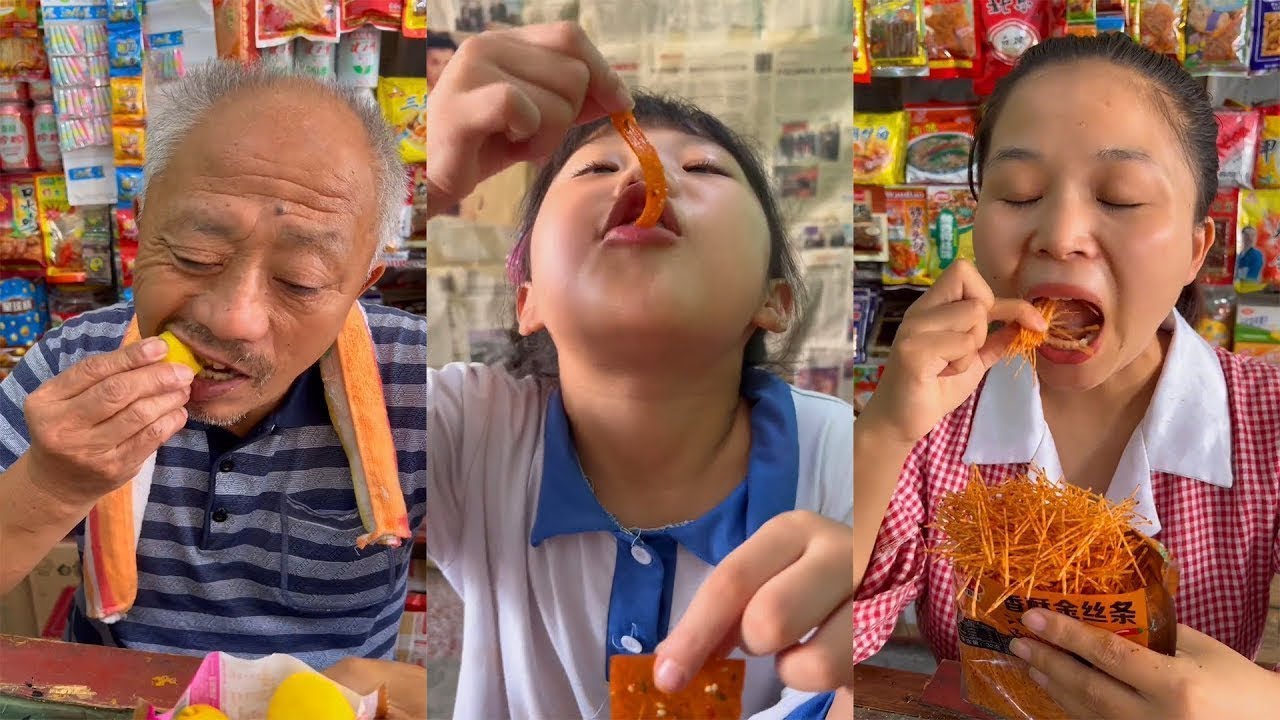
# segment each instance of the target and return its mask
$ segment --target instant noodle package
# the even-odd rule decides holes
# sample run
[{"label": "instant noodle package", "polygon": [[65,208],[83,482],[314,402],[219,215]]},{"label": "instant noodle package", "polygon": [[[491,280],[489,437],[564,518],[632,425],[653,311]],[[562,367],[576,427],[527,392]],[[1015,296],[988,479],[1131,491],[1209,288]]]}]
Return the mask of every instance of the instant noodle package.
[{"label": "instant noodle package", "polygon": [[1238,243],[1236,257],[1235,286],[1238,293],[1251,293],[1269,290],[1280,290],[1280,190],[1242,190],[1239,197],[1238,216]]},{"label": "instant noodle package", "polygon": [[1134,499],[1117,504],[1081,488],[1051,481],[1037,468],[998,484],[988,484],[975,467],[966,488],[941,498],[933,527],[942,536],[932,550],[950,563],[955,575],[963,695],[968,702],[1008,720],[1045,720],[1064,717],[1063,711],[1029,675],[1026,663],[1009,652],[1013,638],[1035,636],[1021,624],[1022,613],[1033,608],[1047,609],[1107,630],[1161,654],[1173,655],[1176,645],[1175,598],[1179,575],[1174,559],[1161,544],[1135,530]]},{"label": "instant noodle package", "polygon": [[905,175],[904,164],[909,120],[906,112],[880,113],[862,113],[854,112],[853,179],[855,184],[874,185],[891,185],[903,182]]},{"label": "instant noodle package", "polygon": [[919,107],[908,109],[909,125],[906,159],[905,179],[907,183],[967,184],[969,168],[969,151],[973,141],[977,117],[977,107]]}]

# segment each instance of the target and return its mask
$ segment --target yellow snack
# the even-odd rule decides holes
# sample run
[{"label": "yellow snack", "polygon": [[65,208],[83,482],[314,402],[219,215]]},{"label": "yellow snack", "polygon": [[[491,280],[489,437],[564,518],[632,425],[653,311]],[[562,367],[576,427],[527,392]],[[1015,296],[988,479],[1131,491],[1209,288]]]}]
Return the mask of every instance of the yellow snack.
[{"label": "yellow snack", "polygon": [[377,90],[377,98],[385,119],[391,125],[399,139],[401,158],[407,164],[426,163],[426,123],[427,83],[425,77],[411,78],[384,77],[379,79]]},{"label": "yellow snack", "polygon": [[202,367],[191,351],[174,335],[169,330],[160,334],[159,338],[165,342],[168,347],[168,351],[164,361],[186,366],[197,374],[201,372]]},{"label": "yellow snack", "polygon": [[355,712],[334,682],[316,672],[300,672],[286,678],[275,691],[269,703],[266,720],[356,720]]},{"label": "yellow snack", "polygon": [[889,186],[902,184],[905,180],[906,150],[909,125],[909,116],[907,112],[887,113],[854,113],[853,171],[855,184]]},{"label": "yellow snack", "polygon": [[174,720],[229,720],[228,716],[223,713],[219,710],[209,705],[192,705],[179,712]]}]

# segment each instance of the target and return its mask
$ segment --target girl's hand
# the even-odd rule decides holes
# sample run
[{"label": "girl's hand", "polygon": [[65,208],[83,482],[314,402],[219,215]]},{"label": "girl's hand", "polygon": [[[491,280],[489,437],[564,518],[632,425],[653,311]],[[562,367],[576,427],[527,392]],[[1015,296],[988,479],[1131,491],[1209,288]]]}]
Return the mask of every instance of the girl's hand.
[{"label": "girl's hand", "polygon": [[852,555],[852,531],[848,526],[807,511],[791,511],[771,519],[739,547],[727,555],[698,590],[680,622],[656,651],[655,684],[666,693],[680,690],[711,656],[726,655],[735,645],[754,656],[775,655],[778,674],[787,687],[803,691],[826,691],[853,687],[853,668],[851,646],[853,585],[849,571]]},{"label": "girl's hand", "polygon": [[[859,419],[859,423],[874,423],[884,439],[910,446],[925,436],[939,421],[973,393],[987,371],[999,360],[1021,326],[1040,331],[1047,329],[1044,318],[1034,306],[1022,299],[996,299],[990,287],[971,263],[959,259],[942,274],[934,285],[910,306],[897,333],[879,385]],[[991,322],[1007,323],[998,332],[987,334]]]},{"label": "girl's hand", "polygon": [[516,162],[541,158],[554,151],[570,127],[633,107],[627,88],[579,26],[570,22],[483,33],[464,41],[431,91],[427,116],[428,198],[430,216],[456,204],[473,190],[478,183]]},{"label": "girl's hand", "polygon": [[1220,718],[1247,720],[1275,717],[1280,703],[1280,674],[1266,671],[1219,642],[1182,624],[1177,629],[1177,656],[1166,657],[1109,632],[1059,614],[1041,610],[1032,610],[1023,615],[1023,623],[1044,641],[1077,655],[1093,665],[1092,669],[1064,652],[1032,639],[1014,640],[1011,650],[1032,665],[1032,676],[1071,717],[1128,720],[1135,718],[1168,718],[1172,720],[1216,720]]}]

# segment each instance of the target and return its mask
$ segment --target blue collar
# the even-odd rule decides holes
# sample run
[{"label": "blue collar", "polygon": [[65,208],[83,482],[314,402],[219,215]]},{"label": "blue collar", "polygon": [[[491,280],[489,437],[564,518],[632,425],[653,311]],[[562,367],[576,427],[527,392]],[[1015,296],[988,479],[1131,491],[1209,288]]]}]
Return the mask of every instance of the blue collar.
[{"label": "blue collar", "polygon": [[[719,505],[693,522],[661,531],[708,564],[715,565],[772,517],[795,508],[799,461],[799,448],[796,413],[790,386],[772,374],[759,370],[749,370],[743,377],[742,395],[751,405],[751,446],[746,478]],[[593,532],[615,533],[618,529],[587,484],[577,456],[560,392],[552,392],[546,410],[543,469],[536,516],[530,538],[533,547],[554,536]]]},{"label": "blue collar", "polygon": [[[331,424],[321,372],[317,363],[306,370],[294,381],[276,409],[246,435],[246,441],[277,429],[293,429],[314,426],[325,426]],[[189,426],[208,431],[213,427],[192,421]]]}]

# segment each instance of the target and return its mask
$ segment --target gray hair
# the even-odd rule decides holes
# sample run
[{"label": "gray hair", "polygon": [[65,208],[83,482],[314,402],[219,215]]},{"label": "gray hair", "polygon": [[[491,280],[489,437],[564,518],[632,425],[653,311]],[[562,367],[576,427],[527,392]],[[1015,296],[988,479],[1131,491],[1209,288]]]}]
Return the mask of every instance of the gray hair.
[{"label": "gray hair", "polygon": [[332,98],[358,118],[365,131],[371,148],[375,198],[377,206],[375,264],[379,261],[383,251],[399,233],[400,221],[408,187],[406,171],[399,154],[399,142],[367,90],[331,83],[258,63],[250,64],[226,61],[213,61],[194,68],[181,80],[162,86],[152,99],[153,112],[149,113],[147,127],[147,152],[144,170],[144,190],[167,169],[188,135],[217,104],[239,94],[260,90],[275,90],[286,84],[308,87],[320,95]]}]

